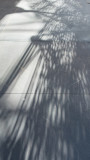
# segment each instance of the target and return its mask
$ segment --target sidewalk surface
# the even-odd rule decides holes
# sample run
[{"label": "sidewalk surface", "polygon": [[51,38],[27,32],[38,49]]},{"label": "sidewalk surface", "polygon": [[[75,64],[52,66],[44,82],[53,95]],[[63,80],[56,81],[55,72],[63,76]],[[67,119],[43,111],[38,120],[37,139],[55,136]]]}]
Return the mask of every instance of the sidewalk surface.
[{"label": "sidewalk surface", "polygon": [[84,0],[3,0],[0,4],[0,160],[90,160],[90,4]]}]

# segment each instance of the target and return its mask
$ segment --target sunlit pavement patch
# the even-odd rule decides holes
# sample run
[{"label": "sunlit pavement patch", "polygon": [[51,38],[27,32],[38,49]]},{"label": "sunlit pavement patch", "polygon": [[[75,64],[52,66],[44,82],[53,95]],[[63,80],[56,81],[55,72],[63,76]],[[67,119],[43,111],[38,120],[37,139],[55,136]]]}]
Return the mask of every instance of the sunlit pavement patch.
[{"label": "sunlit pavement patch", "polygon": [[10,42],[0,42],[0,92],[7,81],[9,77],[10,77],[12,73],[14,74],[13,72],[18,64],[18,63],[24,54],[25,51],[29,44],[26,42],[26,43]]},{"label": "sunlit pavement patch", "polygon": [[25,41],[31,40],[30,39],[33,35],[37,35],[39,31],[43,28],[44,24],[41,19],[37,18],[34,13],[26,13],[22,12],[24,13],[15,13],[6,15],[1,21],[1,27],[4,26],[3,31],[0,35],[0,40],[18,40],[16,41],[20,40]]}]

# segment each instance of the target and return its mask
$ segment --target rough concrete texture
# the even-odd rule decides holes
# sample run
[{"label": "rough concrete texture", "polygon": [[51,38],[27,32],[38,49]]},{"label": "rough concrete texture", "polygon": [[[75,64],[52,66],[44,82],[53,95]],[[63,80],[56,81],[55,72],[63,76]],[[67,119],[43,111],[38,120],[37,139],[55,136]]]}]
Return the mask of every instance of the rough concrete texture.
[{"label": "rough concrete texture", "polygon": [[0,4],[0,160],[90,160],[90,6],[87,1],[83,0],[7,0],[3,0]]}]

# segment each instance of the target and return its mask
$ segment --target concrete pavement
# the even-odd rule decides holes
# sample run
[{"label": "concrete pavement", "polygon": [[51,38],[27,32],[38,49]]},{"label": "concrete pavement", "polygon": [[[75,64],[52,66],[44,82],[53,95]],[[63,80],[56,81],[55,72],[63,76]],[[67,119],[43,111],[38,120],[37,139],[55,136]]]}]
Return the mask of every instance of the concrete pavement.
[{"label": "concrete pavement", "polygon": [[11,0],[4,0],[0,4],[0,160],[90,160],[90,6],[87,1],[81,0],[77,1],[73,0],[30,0]]}]

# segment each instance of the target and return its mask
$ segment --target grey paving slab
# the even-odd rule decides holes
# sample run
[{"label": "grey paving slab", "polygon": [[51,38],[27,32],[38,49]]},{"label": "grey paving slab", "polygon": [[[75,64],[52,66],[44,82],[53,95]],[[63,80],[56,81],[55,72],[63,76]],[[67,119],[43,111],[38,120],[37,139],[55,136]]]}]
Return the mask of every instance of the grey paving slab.
[{"label": "grey paving slab", "polygon": [[5,108],[8,109],[13,109],[11,110],[20,109],[20,106],[23,101],[24,101],[24,96],[25,98],[24,94],[14,94],[10,93],[12,94],[5,94],[1,97],[0,98],[0,108],[1,110]]},{"label": "grey paving slab", "polygon": [[[36,66],[35,71],[33,74],[32,79],[30,82],[29,88],[28,89],[28,93],[61,93],[80,94],[90,94],[90,84],[89,80],[90,76],[90,47],[89,43],[79,42],[67,42],[63,41],[58,43],[57,42],[49,44],[40,42],[35,44],[34,42],[34,45],[39,47],[38,53],[40,53],[40,56],[38,60],[37,67]],[[37,49],[36,51],[34,50],[37,54]]]},{"label": "grey paving slab", "polygon": [[0,5],[0,74],[2,81],[0,97],[0,159],[3,160],[90,160],[90,33],[90,5],[88,5],[87,1],[67,0],[63,1],[55,0],[37,0],[33,1],[25,0],[18,1],[14,0],[4,0]]},{"label": "grey paving slab", "polygon": [[25,52],[29,45],[29,43],[25,42],[21,43],[20,41],[20,43],[16,42],[0,42],[0,91],[1,91],[5,84],[8,80],[12,73],[15,72],[15,69],[18,64],[25,53]]},{"label": "grey paving slab", "polygon": [[25,40],[23,41],[29,40],[30,42],[30,38],[34,35],[37,35],[40,30],[44,27],[44,22],[41,22],[43,21],[39,18],[37,18],[37,16],[33,13],[26,13],[22,12],[24,13],[14,13],[6,15],[1,21],[1,31],[3,26],[3,30],[0,34],[0,40]]},{"label": "grey paving slab", "polygon": [[31,95],[27,95],[25,101],[21,107],[21,109],[18,108],[14,109],[13,108],[11,103],[11,108],[6,108],[2,106],[2,108],[0,108],[0,123],[1,121],[0,128],[1,126],[0,133],[0,137],[1,141],[0,145],[1,149],[1,155],[0,155],[2,159],[6,159],[6,157],[12,159],[17,157],[17,160],[24,159],[29,159],[34,160],[35,158],[38,160],[45,159],[43,160],[53,159],[57,160],[61,159],[63,160],[67,159],[80,160],[90,159],[90,106],[90,96],[86,95],[81,95],[59,94],[44,94],[39,95],[37,94],[33,94]]},{"label": "grey paving slab", "polygon": [[[41,93],[57,93],[84,94],[90,94],[90,81],[89,83],[90,75],[90,47],[89,43],[85,42],[70,42],[62,41],[60,42],[54,42],[50,43],[42,42],[32,42],[28,48],[29,49],[24,50],[23,57],[22,56],[22,52],[20,52],[20,56],[19,58],[15,53],[13,56],[11,52],[10,53],[9,51],[11,58],[11,63],[7,61],[7,57],[5,57],[2,51],[1,66],[1,77],[4,81],[9,83],[3,83],[3,87],[9,89],[1,90],[1,93]],[[15,66],[18,71],[19,68],[18,75],[16,74],[13,79],[14,72]],[[21,57],[22,58],[21,65],[20,67],[20,63],[18,67],[18,64],[20,60]],[[6,64],[10,66],[8,66],[8,72],[7,69]],[[8,42],[11,47],[12,43]],[[12,49],[8,47],[8,51],[10,49],[10,52],[11,50]],[[2,63],[2,62],[2,57],[4,61],[4,63]],[[6,52],[3,50],[6,55],[7,49]],[[21,45],[19,44],[22,48],[22,42]],[[12,76],[10,77],[11,72]],[[15,63],[15,59],[16,57],[16,61]],[[4,74],[4,78],[2,78],[3,76]],[[17,51],[18,56],[19,56],[19,55]],[[13,65],[13,68],[9,68],[12,67]],[[6,45],[7,47],[7,42]],[[16,47],[16,42],[15,45]],[[7,70],[7,75],[6,73]]]},{"label": "grey paving slab", "polygon": [[[37,65],[40,55],[39,52],[38,54],[31,58],[29,63],[28,63],[26,67],[23,67],[23,64],[22,67],[19,71],[19,72],[15,78],[12,82],[12,83],[9,84],[8,88],[4,93],[3,91],[0,93],[4,94],[2,93],[9,94],[21,94],[21,93],[23,94],[28,93],[28,89],[30,85],[30,84],[32,81],[33,76],[35,72]],[[34,85],[33,92],[34,90],[36,81],[35,83],[34,81],[33,87]],[[38,75],[40,71],[38,69]],[[32,59],[33,57],[33,61]]]}]

